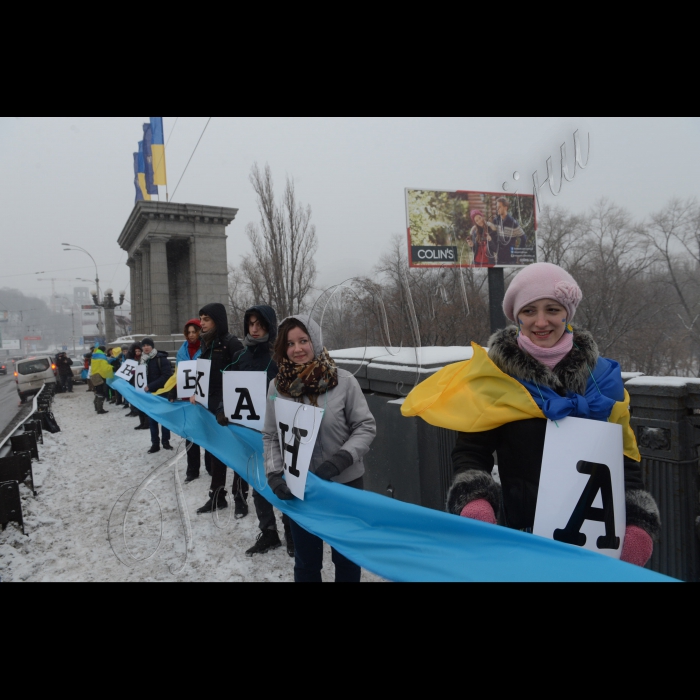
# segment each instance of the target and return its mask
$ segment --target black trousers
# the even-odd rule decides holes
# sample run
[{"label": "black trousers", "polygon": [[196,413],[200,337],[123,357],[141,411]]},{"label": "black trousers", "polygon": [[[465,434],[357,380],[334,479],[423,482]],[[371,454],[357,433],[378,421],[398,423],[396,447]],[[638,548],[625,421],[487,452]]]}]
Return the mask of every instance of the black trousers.
[{"label": "black trousers", "polygon": [[[210,454],[211,462],[211,470],[212,476],[211,489],[212,493],[225,488],[227,475],[229,468],[214,456]],[[244,501],[248,501],[249,491],[249,486],[247,482],[234,472],[234,478],[232,490],[232,494],[235,500]]]},{"label": "black trousers", "polygon": [[[201,447],[189,441],[186,442],[186,447],[188,451],[187,456],[188,467],[187,472],[187,477],[199,478],[201,467]],[[207,472],[211,475],[211,467],[212,457],[206,450],[204,455]]]},{"label": "black trousers", "polygon": [[[295,583],[322,583],[321,573],[323,565],[323,541],[305,530],[292,520],[291,527],[295,548]],[[361,583],[361,568],[345,557],[334,549],[332,549],[332,559],[336,569],[335,583]],[[363,477],[345,486],[361,490],[364,490]]]},{"label": "black trousers", "polygon": [[[254,502],[259,523],[259,527],[261,531],[272,530],[277,531],[277,522],[275,512],[273,507],[264,497],[254,490],[253,495]],[[288,516],[283,515],[283,524],[286,531],[291,527],[291,521]]]}]

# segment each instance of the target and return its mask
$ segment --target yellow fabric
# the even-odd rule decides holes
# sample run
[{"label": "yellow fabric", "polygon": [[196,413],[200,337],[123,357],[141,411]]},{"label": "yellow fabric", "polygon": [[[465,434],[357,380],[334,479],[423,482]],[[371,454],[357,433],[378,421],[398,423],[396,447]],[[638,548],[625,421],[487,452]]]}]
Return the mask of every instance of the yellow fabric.
[{"label": "yellow fabric", "polygon": [[[419,417],[434,426],[464,433],[475,433],[493,430],[509,423],[537,418],[547,419],[525,387],[511,377],[499,370],[482,347],[472,343],[474,359],[446,367],[418,386],[410,393],[402,407],[403,417]],[[641,461],[635,435],[630,425],[630,395],[625,391],[625,401],[616,404],[608,421],[621,425],[623,430],[624,455],[635,461]]]},{"label": "yellow fabric", "polygon": [[112,350],[112,357],[117,358],[120,356],[121,352],[121,348],[116,348]]},{"label": "yellow fabric", "polygon": [[545,419],[544,415],[529,393],[521,384],[498,369],[481,346],[471,344],[475,354],[471,360],[446,367],[415,388],[407,398],[402,408],[402,414],[406,417],[418,416],[431,425],[459,432],[470,433],[486,432],[510,423],[534,418]]},{"label": "yellow fabric", "polygon": [[[113,378],[114,374],[114,370],[107,360],[100,359],[96,359],[93,357],[91,364],[92,375],[100,375],[106,380]],[[102,357],[106,357],[103,354]]]},{"label": "yellow fabric", "polygon": [[630,424],[631,420],[631,415],[630,408],[631,398],[625,389],[625,401],[616,404],[614,407],[608,422],[621,425],[623,429],[623,441],[624,455],[633,461],[640,462],[642,458],[638,448],[636,436]]},{"label": "yellow fabric", "polygon": [[176,370],[163,388],[155,393],[156,397],[157,396],[169,393],[177,384],[177,370]]},{"label": "yellow fabric", "polygon": [[145,201],[151,201],[151,195],[148,193],[147,188],[146,177],[145,173],[139,173],[138,176],[139,187],[140,187],[143,197]]},{"label": "yellow fabric", "polygon": [[152,159],[154,171],[154,184],[157,185],[167,185],[167,183],[165,149],[165,145],[158,145],[152,144]]}]

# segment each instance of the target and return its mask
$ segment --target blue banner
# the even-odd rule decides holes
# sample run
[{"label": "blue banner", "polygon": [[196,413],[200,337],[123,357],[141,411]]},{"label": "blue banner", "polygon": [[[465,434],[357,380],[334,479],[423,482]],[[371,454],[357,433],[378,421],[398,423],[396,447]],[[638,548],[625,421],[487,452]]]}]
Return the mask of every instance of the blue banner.
[{"label": "blue banner", "polygon": [[282,502],[277,499],[267,485],[264,472],[262,435],[239,426],[219,427],[214,416],[201,407],[182,402],[170,403],[164,399],[137,392],[124,380],[110,380],[109,384],[122,394],[127,401],[176,434],[204,448],[234,470],[273,505],[308,531],[316,535],[361,567],[394,582],[671,582],[667,577],[593,553],[549,540],[419,507],[324,481],[309,474],[305,501]]},{"label": "blue banner", "polygon": [[134,183],[136,191],[135,199],[138,203],[138,201],[143,201],[144,197],[139,180],[139,165],[140,157],[138,152],[133,154],[134,158],[134,173],[135,171]]},{"label": "blue banner", "polygon": [[148,194],[153,195],[158,195],[159,191],[154,181],[153,143],[153,131],[150,124],[143,124],[144,138],[144,154],[145,164],[146,186]]}]

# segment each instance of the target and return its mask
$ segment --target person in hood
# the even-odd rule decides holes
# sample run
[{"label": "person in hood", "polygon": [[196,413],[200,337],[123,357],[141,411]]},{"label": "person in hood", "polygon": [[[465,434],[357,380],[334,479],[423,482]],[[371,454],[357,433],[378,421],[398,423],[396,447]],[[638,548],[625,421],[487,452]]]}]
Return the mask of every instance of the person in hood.
[{"label": "person in hood", "polygon": [[[453,454],[455,478],[448,496],[447,508],[450,514],[531,533],[534,527],[548,419],[555,422],[568,416],[621,424],[623,431],[627,526],[621,560],[644,567],[651,557],[661,526],[659,510],[652,496],[645,490],[636,438],[630,426],[629,399],[618,363],[601,357],[592,335],[571,325],[583,296],[575,279],[559,266],[543,263],[530,266],[518,274],[505,296],[504,314],[517,325],[498,332],[490,339],[488,354],[475,344],[473,360],[447,367],[414,389],[401,408],[404,416],[420,416],[432,425],[461,432]],[[500,486],[493,480],[494,452],[498,455]]]},{"label": "person in hood", "polygon": [[[126,359],[124,353],[121,347],[118,348],[114,348],[111,352],[113,359],[114,357],[113,369],[116,375]],[[116,390],[110,390],[112,395],[109,401],[117,406],[123,406],[123,397]]]},{"label": "person in hood", "polygon": [[[275,404],[278,398],[325,409],[310,465],[310,472],[323,480],[363,490],[365,469],[363,460],[376,436],[376,423],[358,382],[352,374],[337,367],[322,343],[321,328],[309,317],[290,317],[281,324],[275,347],[274,359],[278,364],[278,375],[269,388],[269,399],[263,435],[265,467],[270,488],[280,500],[290,500],[294,498],[285,481],[285,461],[281,451]],[[301,583],[322,582],[323,541],[292,521],[291,527],[295,548],[295,581]],[[332,556],[336,571],[336,582],[359,583],[361,579],[361,568],[333,549]]]},{"label": "person in hood", "polygon": [[102,350],[98,349],[93,352],[91,360],[91,382],[95,393],[94,406],[98,415],[106,415],[108,412],[104,410],[104,405],[107,394],[107,381],[114,376],[114,372],[108,357]]},{"label": "person in hood", "polygon": [[[232,372],[260,372],[266,374],[268,386],[276,377],[279,370],[272,356],[278,328],[276,312],[270,307],[265,305],[258,305],[247,310],[244,319],[244,349],[238,353],[233,364],[228,370]],[[245,553],[249,558],[277,549],[282,545],[278,532],[276,516],[273,506],[255,490],[253,495],[260,531],[256,544]],[[234,480],[235,514],[237,518],[245,517],[248,511],[247,501],[249,486],[243,479],[236,475]],[[289,518],[285,515],[283,519],[288,554],[294,557],[294,547]]]},{"label": "person in hood", "polygon": [[72,367],[74,363],[72,359],[68,357],[66,353],[61,353],[55,358],[62,390],[68,393],[73,393],[73,372]]},{"label": "person in hood", "polygon": [[[178,365],[182,362],[190,362],[198,360],[202,354],[202,343],[201,339],[202,327],[199,319],[191,319],[186,324],[184,328],[185,341],[178,352],[176,359]],[[187,440],[186,445],[188,466],[185,483],[188,484],[200,478],[201,464],[201,447]],[[211,455],[205,451],[205,462],[207,470],[211,474]],[[174,402],[177,398],[177,384],[170,392],[170,400]]]},{"label": "person in hood", "polygon": [[[143,352],[142,345],[136,341],[127,349],[125,360],[128,361],[133,361],[140,365],[140,360]],[[144,422],[140,411],[127,403],[126,405],[130,408],[130,412],[126,416],[127,418],[138,417],[141,419],[141,424]],[[133,377],[129,382],[131,386],[135,386],[135,380]],[[149,428],[147,424],[145,428]],[[138,429],[142,429],[140,425]]]},{"label": "person in hood", "polygon": [[[147,367],[147,384],[145,388],[145,393],[154,394],[164,388],[173,371],[171,363],[167,353],[158,351],[153,340],[146,337],[142,342],[143,352],[140,363]],[[171,433],[164,425],[159,436],[159,424],[153,419],[149,417],[149,424],[151,435],[152,447],[147,454],[154,454],[159,452],[161,448],[161,435],[163,449],[170,451],[174,448],[170,445]]]},{"label": "person in hood", "polygon": [[[226,309],[222,304],[213,303],[203,307],[200,312],[202,351],[201,359],[211,361],[208,403],[208,410],[216,416],[220,425],[228,426],[228,421],[223,410],[223,372],[232,365],[243,346],[237,338],[230,334]],[[228,508],[226,487],[227,467],[212,454],[210,464],[212,475],[212,482],[209,500],[203,508],[199,509],[198,514],[204,514]]]}]

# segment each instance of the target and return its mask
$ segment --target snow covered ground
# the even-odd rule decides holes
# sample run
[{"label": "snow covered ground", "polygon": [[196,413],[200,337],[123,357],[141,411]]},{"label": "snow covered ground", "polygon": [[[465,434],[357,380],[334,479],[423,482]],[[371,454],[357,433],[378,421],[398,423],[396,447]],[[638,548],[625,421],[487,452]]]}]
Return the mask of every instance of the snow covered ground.
[{"label": "snow covered ground", "polygon": [[[197,516],[195,511],[208,500],[209,479],[202,464],[202,478],[183,488],[191,529],[191,547],[187,553],[186,528],[178,508],[173,467],[158,476],[131,508],[124,528],[126,505],[137,487],[176,453],[163,451],[149,457],[150,433],[133,431],[138,421],[125,418],[126,411],[111,405],[107,416],[97,417],[92,404],[92,394],[77,386],[75,394],[57,396],[53,411],[63,432],[45,436],[45,444],[39,448],[42,461],[33,465],[39,497],[35,500],[26,486],[21,486],[26,536],[12,523],[0,537],[0,578],[4,582],[108,582],[119,581],[168,582],[293,582],[293,561],[283,548],[249,560],[244,554],[255,542],[259,533],[251,494],[249,505],[252,513],[242,521],[233,520],[232,508],[222,513],[218,523],[210,516]],[[334,569],[326,546],[324,580],[333,581]],[[176,466],[183,485],[187,466],[184,458]],[[380,578],[364,572],[363,582],[379,582]],[[177,450],[181,439],[173,437],[173,445]],[[284,533],[278,513],[279,532]],[[233,479],[230,471],[227,491]]]}]

